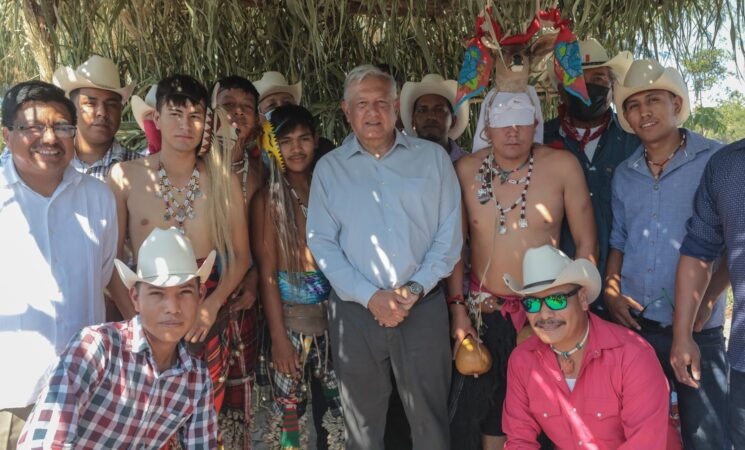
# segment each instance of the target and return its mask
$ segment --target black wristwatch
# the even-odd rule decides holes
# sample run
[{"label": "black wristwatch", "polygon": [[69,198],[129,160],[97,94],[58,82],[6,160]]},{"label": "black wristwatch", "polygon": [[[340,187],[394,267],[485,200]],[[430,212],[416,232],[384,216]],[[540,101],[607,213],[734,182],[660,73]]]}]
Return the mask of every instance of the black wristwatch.
[{"label": "black wristwatch", "polygon": [[408,290],[410,294],[417,296],[417,300],[423,296],[424,289],[422,285],[415,281],[409,281],[404,285]]}]

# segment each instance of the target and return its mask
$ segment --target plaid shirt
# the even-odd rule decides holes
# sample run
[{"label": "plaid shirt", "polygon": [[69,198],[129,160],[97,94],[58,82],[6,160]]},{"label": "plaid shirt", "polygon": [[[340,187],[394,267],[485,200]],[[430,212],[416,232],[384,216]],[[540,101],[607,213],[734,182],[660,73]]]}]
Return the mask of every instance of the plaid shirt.
[{"label": "plaid shirt", "polygon": [[144,157],[138,152],[128,150],[124,147],[115,139],[109,149],[100,160],[94,162],[93,164],[89,165],[77,158],[77,156],[73,159],[72,164],[75,169],[82,173],[90,175],[104,182],[113,164],[120,162],[128,161]]},{"label": "plaid shirt", "polygon": [[205,364],[189,355],[183,343],[178,344],[177,364],[161,373],[158,373],[138,315],[130,321],[86,327],[77,334],[62,354],[46,388],[42,392],[23,430],[18,443],[18,449],[160,449],[176,434],[184,449],[217,449],[217,419],[213,403],[211,384]]}]

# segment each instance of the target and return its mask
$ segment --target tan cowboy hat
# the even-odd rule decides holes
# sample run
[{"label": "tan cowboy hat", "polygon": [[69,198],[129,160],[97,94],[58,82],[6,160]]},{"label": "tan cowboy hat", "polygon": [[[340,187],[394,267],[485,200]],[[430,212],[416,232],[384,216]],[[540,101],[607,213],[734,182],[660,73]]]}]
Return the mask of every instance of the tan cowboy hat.
[{"label": "tan cowboy hat", "polygon": [[633,130],[627,121],[623,112],[624,102],[631,96],[643,91],[654,90],[666,90],[682,98],[682,105],[680,113],[676,117],[676,126],[681,126],[688,118],[690,114],[690,103],[687,85],[681,75],[675,68],[662,66],[658,61],[649,59],[642,59],[633,62],[625,77],[614,86],[614,101],[619,109],[618,119],[623,129],[628,132],[634,134]]},{"label": "tan cowboy hat", "polygon": [[124,263],[116,258],[115,265],[122,281],[128,289],[138,282],[144,282],[159,287],[171,287],[183,284],[198,276],[203,283],[208,279],[216,257],[216,251],[211,251],[201,266],[197,268],[196,259],[189,239],[180,233],[176,227],[161,229],[156,227],[145,240],[140,247],[136,274]]},{"label": "tan cowboy hat", "polygon": [[[579,41],[579,44],[583,69],[591,69],[601,67],[607,67],[611,69],[618,80],[622,80],[633,61],[633,55],[628,51],[621,51],[611,59],[604,47],[595,38],[587,38],[589,39]],[[554,87],[557,88],[559,84],[553,69],[553,56],[551,56],[546,63],[548,77]]]},{"label": "tan cowboy hat", "polygon": [[253,83],[259,94],[259,102],[265,97],[272,94],[283,92],[289,93],[295,100],[296,104],[300,104],[302,89],[302,81],[290,86],[286,79],[281,73],[274,71],[264,72],[261,79]]},{"label": "tan cowboy hat", "polygon": [[[445,80],[442,76],[435,74],[428,74],[423,77],[422,82],[406,82],[401,89],[400,100],[400,111],[401,119],[407,133],[412,136],[417,136],[412,124],[413,110],[414,104],[419,97],[429,94],[435,94],[444,97],[454,108],[457,88],[457,81],[453,80]],[[454,140],[461,136],[468,125],[469,119],[469,112],[468,101],[462,103],[456,111],[454,111],[453,124],[448,132],[448,137]]]},{"label": "tan cowboy hat", "polygon": [[153,84],[147,93],[144,100],[140,97],[136,95],[132,96],[131,101],[131,106],[133,115],[140,129],[144,131],[144,121],[146,115],[155,111],[157,101],[156,97],[157,91],[157,84]]},{"label": "tan cowboy hat", "polygon": [[566,284],[574,284],[586,287],[589,304],[596,300],[601,290],[601,280],[600,275],[595,265],[587,259],[581,258],[574,261],[561,251],[550,245],[545,245],[540,247],[528,249],[523,258],[523,283],[518,283],[510,274],[504,274],[503,279],[505,283],[512,291],[521,296],[525,296]]},{"label": "tan cowboy hat", "polygon": [[116,64],[110,59],[96,55],[92,55],[86,62],[74,69],[72,67],[64,66],[57,69],[53,75],[53,83],[65,91],[68,96],[72,91],[82,88],[92,88],[106,90],[114,92],[120,95],[122,99],[122,104],[126,103],[133,91],[135,86],[134,82],[126,86],[122,86],[120,80],[118,70]]}]

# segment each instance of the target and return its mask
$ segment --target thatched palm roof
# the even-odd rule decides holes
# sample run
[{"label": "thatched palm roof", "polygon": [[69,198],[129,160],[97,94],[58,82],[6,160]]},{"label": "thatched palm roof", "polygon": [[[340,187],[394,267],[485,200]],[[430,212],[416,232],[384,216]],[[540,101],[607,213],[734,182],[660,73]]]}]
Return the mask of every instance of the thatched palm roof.
[{"label": "thatched palm roof", "polygon": [[[474,19],[487,1],[465,0],[36,0],[6,0],[0,3],[0,77],[6,85],[33,77],[49,79],[56,65],[78,65],[94,52],[118,60],[124,78],[137,80],[139,94],[165,74],[180,72],[191,73],[208,83],[220,74],[237,73],[256,80],[264,70],[280,70],[292,81],[304,80],[304,104],[322,117],[325,135],[339,138],[346,132],[337,108],[344,74],[350,68],[362,62],[387,63],[401,80],[418,79],[426,72],[436,72],[455,78],[461,62],[464,38],[472,32]],[[740,30],[745,19],[745,0],[560,0],[559,8],[574,20],[574,29],[579,36],[594,35],[611,50],[628,49],[641,56],[668,52],[681,57],[700,47],[711,47],[727,21],[733,24],[727,37],[733,46],[743,47]],[[535,0],[494,0],[502,27],[515,32],[534,14]],[[541,7],[548,8],[550,2],[543,0]]]}]

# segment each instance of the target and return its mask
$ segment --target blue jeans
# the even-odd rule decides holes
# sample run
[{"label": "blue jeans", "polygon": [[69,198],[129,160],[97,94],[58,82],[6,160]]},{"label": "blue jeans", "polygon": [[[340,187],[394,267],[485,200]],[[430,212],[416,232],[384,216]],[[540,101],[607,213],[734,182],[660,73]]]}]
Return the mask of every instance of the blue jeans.
[{"label": "blue jeans", "polygon": [[730,408],[729,412],[731,437],[733,446],[735,450],[745,450],[745,373],[732,369],[730,372]]},{"label": "blue jeans", "polygon": [[[642,330],[640,334],[652,345],[667,377],[672,383],[677,394],[683,444],[686,450],[709,449],[730,449],[729,434],[727,428],[728,381],[729,369],[722,328],[718,327],[693,334],[694,341],[699,345],[701,356],[701,380],[699,390],[677,382],[669,360],[672,341],[672,335],[668,329],[661,331]],[[743,402],[745,405],[745,381],[743,387]]]}]

